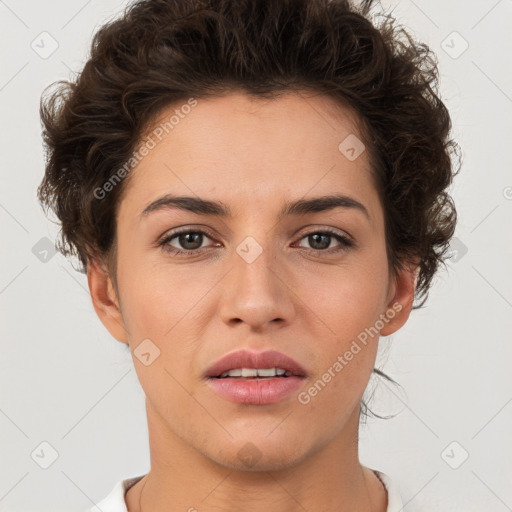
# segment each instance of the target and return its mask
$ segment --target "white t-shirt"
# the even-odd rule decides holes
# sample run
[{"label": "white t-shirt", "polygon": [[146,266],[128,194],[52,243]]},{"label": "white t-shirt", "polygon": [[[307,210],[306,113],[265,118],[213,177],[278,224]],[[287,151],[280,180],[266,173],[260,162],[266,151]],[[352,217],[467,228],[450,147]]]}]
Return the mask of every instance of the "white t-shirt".
[{"label": "white t-shirt", "polygon": [[[127,490],[146,475],[139,476],[119,481],[114,487],[108,496],[91,508],[84,512],[127,512],[127,508],[125,500],[125,494]],[[377,470],[373,470],[384,485],[387,491],[388,497],[388,504],[386,512],[401,512],[403,507],[401,497],[389,476]]]}]

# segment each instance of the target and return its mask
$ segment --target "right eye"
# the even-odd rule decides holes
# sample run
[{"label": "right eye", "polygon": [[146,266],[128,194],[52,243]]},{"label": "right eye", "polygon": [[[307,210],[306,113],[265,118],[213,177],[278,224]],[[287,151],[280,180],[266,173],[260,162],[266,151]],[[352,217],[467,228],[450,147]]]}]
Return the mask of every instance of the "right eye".
[{"label": "right eye", "polygon": [[[192,230],[188,228],[182,230],[176,231],[165,237],[159,244],[166,252],[178,255],[195,255],[202,251],[206,247],[201,247],[205,237],[210,238],[206,232],[202,230]],[[175,238],[180,247],[176,247],[171,243]]]}]

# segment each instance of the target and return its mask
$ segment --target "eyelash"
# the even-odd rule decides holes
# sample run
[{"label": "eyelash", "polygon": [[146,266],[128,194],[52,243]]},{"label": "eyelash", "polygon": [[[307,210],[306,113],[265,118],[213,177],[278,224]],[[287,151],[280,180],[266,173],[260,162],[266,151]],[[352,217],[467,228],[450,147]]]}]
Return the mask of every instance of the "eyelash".
[{"label": "eyelash", "polygon": [[[209,238],[213,239],[214,237],[208,232],[201,229],[194,230],[196,229],[185,228],[174,232],[165,237],[158,244],[164,251],[177,256],[183,255],[186,257],[194,256],[209,248],[205,247],[199,249],[189,250],[184,250],[178,249],[169,245],[169,242],[181,234],[188,234],[192,233],[205,235]],[[301,240],[309,236],[317,234],[325,234],[334,237],[342,246],[334,250],[332,249],[326,249],[322,250],[318,249],[309,249],[309,251],[319,254],[330,254],[344,251],[355,246],[355,244],[348,238],[328,228],[325,229],[304,234],[299,240]]]}]

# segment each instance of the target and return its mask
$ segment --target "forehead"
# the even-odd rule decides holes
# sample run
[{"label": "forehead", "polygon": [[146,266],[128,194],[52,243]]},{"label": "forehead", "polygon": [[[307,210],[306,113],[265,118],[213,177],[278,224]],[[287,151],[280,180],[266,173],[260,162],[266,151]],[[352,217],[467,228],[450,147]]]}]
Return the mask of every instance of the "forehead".
[{"label": "forehead", "polygon": [[[317,195],[334,192],[363,194],[373,188],[367,153],[364,149],[356,159],[347,158],[346,146],[356,144],[358,152],[364,148],[356,114],[327,96],[308,93],[287,93],[275,99],[264,99],[241,93],[233,93],[226,96],[196,100],[195,106],[181,109],[186,103],[174,104],[161,111],[145,135],[143,144],[151,140],[152,148],[131,172],[120,208],[131,215],[139,214],[149,202],[166,192],[182,195],[212,198],[219,197],[248,206],[279,200],[283,195],[290,199],[303,196],[314,190]],[[173,117],[173,122],[171,130],[168,121]]]}]

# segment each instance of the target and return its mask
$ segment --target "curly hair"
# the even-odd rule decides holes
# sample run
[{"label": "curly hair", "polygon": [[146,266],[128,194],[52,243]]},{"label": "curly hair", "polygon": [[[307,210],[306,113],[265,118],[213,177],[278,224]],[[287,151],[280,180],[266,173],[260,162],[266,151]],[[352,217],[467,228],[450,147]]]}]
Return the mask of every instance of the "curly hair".
[{"label": "curly hair", "polygon": [[38,189],[38,198],[44,209],[52,208],[62,225],[56,247],[66,256],[78,256],[84,273],[90,259],[103,258],[110,262],[116,250],[116,212],[130,175],[99,200],[95,192],[129,161],[147,129],[164,108],[189,98],[216,97],[238,89],[256,97],[274,98],[282,92],[310,90],[326,95],[357,113],[383,207],[388,260],[392,271],[403,267],[404,262],[413,261],[419,268],[414,299],[424,304],[433,277],[444,258],[456,225],[456,209],[447,190],[456,172],[451,157],[459,147],[449,136],[452,125],[448,111],[439,97],[437,59],[427,45],[415,41],[390,15],[383,15],[381,24],[371,15],[372,0],[365,0],[357,7],[348,0],[140,0],[129,5],[121,16],[104,24],[94,36],[89,59],[74,81],[55,82],[56,88],[43,93],[40,111],[47,154],[45,175]]}]

